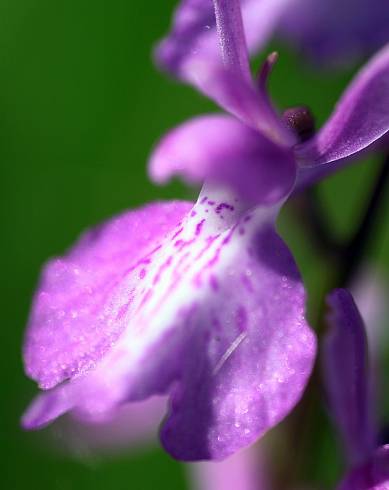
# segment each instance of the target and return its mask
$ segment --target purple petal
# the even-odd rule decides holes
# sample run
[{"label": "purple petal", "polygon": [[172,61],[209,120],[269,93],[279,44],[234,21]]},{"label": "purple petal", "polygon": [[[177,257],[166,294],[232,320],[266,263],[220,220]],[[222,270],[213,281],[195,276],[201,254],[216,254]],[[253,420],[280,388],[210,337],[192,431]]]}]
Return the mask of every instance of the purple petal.
[{"label": "purple petal", "polygon": [[[248,211],[245,204],[231,196],[204,189],[197,204],[181,223],[164,238],[151,263],[145,264],[136,277],[131,273],[122,277],[114,293],[115,301],[123,305],[132,294],[134,298],[127,311],[119,310],[126,327],[112,348],[97,362],[95,368],[41,395],[24,416],[24,427],[32,428],[44,425],[64,411],[71,410],[84,417],[93,419],[111,414],[123,403],[147,398],[155,394],[174,392],[173,411],[163,430],[164,444],[180,459],[222,458],[249,444],[284,417],[298,401],[310,373],[315,352],[315,338],[303,318],[305,297],[304,289],[292,258],[272,227],[275,211],[264,208]],[[198,403],[198,412],[189,425],[183,422],[189,419]]]},{"label": "purple petal", "polygon": [[307,142],[296,147],[296,157],[302,166],[312,166],[336,161],[351,156],[364,149],[387,133],[389,129],[389,45],[387,45],[364,67],[344,93],[331,117],[315,137]]},{"label": "purple petal", "polygon": [[51,388],[62,381],[85,372],[94,367],[97,362],[104,357],[121,335],[126,326],[124,312],[128,309],[133,298],[133,293],[130,288],[126,297],[117,297],[118,289],[124,277],[141,281],[144,267],[152,261],[159,242],[174,228],[191,207],[190,203],[182,202],[172,202],[149,205],[137,211],[126,213],[101,226],[95,228],[84,234],[76,245],[65,257],[52,260],[45,267],[33,305],[25,341],[24,352],[25,365],[27,374],[38,382],[41,388],[46,389]]},{"label": "purple petal", "polygon": [[[212,0],[181,0],[173,19],[172,29],[168,36],[160,43],[156,51],[157,62],[166,70],[180,78],[187,79],[185,72],[185,64],[197,58],[206,58],[212,63],[220,63],[220,53],[219,42],[216,31],[216,18]],[[254,52],[260,49],[270,36],[279,17],[291,0],[241,0],[244,31],[249,51]],[[245,56],[243,51],[244,43],[240,25],[235,25],[234,36],[237,36],[234,59],[247,71]],[[236,23],[235,18],[231,22]]]},{"label": "purple petal", "polygon": [[295,181],[296,166],[290,151],[275,144],[230,116],[212,115],[196,118],[172,131],[165,136],[154,151],[150,163],[150,174],[154,181],[161,183],[166,181],[175,174],[180,174],[188,184],[199,183],[206,179],[227,185],[248,201],[256,203],[271,203],[278,202],[289,193]]},{"label": "purple petal", "polygon": [[339,486],[337,490],[388,490],[389,486],[389,445],[380,447],[374,454],[370,461],[355,469],[348,474]]},{"label": "purple petal", "polygon": [[[239,1],[215,0],[216,17],[210,10],[210,2],[192,0],[183,3],[177,12],[177,40],[174,34],[160,46],[158,57],[166,62],[169,67],[178,72],[179,76],[192,84],[226,110],[240,119],[246,124],[260,131],[275,142],[288,147],[295,142],[293,136],[285,126],[274,109],[265,90],[257,90],[251,79],[247,57],[247,51],[243,32]],[[169,60],[172,53],[178,45],[179,61],[173,56],[174,61]],[[203,29],[204,19],[211,19],[213,23],[207,25],[209,29]],[[195,46],[188,45],[187,33],[191,40],[196,39]],[[247,3],[248,12],[253,11],[251,1]],[[269,13],[274,12],[268,5]],[[252,21],[248,24],[254,29]],[[217,48],[220,42],[220,54]],[[215,18],[217,21],[217,36]]]},{"label": "purple petal", "polygon": [[69,385],[60,385],[46,392],[37,396],[30,405],[23,415],[21,420],[21,424],[23,428],[28,430],[33,429],[37,429],[45,426],[67,412],[73,409],[75,402],[74,397],[69,395]]},{"label": "purple petal", "polygon": [[293,0],[281,19],[279,30],[288,40],[294,42],[314,63],[330,65],[349,65],[356,62],[360,58],[371,54],[389,41],[389,12],[387,0]]},{"label": "purple petal", "polygon": [[332,310],[328,320],[330,324],[330,330],[323,345],[323,361],[324,375],[330,408],[343,439],[349,461],[353,464],[359,463],[369,457],[375,446],[375,433],[373,429],[370,406],[370,389],[368,379],[368,355],[366,335],[362,319],[353,300],[351,295],[348,291],[340,289],[334,291],[329,297],[328,301]]},{"label": "purple petal", "polygon": [[247,125],[257,130],[279,145],[289,147],[295,143],[294,137],[285,125],[273,107],[267,93],[261,88],[254,87],[253,83],[237,75],[232,71],[219,64],[213,64],[203,59],[197,59],[186,64],[188,76],[196,87],[213,100],[221,107],[235,116]]}]

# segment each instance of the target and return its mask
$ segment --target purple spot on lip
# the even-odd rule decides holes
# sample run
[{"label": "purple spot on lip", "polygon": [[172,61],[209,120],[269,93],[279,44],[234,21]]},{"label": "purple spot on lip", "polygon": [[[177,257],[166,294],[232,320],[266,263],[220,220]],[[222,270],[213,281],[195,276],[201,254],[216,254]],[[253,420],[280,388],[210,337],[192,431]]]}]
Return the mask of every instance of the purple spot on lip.
[{"label": "purple spot on lip", "polygon": [[213,318],[212,323],[212,327],[216,330],[220,332],[222,330],[222,326],[218,318]]},{"label": "purple spot on lip", "polygon": [[120,307],[120,308],[116,317],[117,320],[121,320],[124,316],[128,310],[130,302],[125,304]]},{"label": "purple spot on lip", "polygon": [[167,269],[170,266],[173,260],[173,256],[169,256],[167,260],[161,265],[156,275],[153,280],[153,283],[154,285],[158,283],[162,274],[166,268]]},{"label": "purple spot on lip", "polygon": [[250,215],[248,215],[244,217],[244,222],[247,222],[251,220],[252,216]]},{"label": "purple spot on lip", "polygon": [[211,206],[215,205],[215,201],[209,200],[208,199],[208,204]]},{"label": "purple spot on lip", "polygon": [[202,219],[196,226],[195,232],[195,236],[199,236],[201,232],[203,226],[205,222],[205,219]]},{"label": "purple spot on lip", "polygon": [[139,278],[141,279],[145,279],[144,278],[146,275],[146,269],[142,269],[139,274]]},{"label": "purple spot on lip", "polygon": [[215,212],[218,214],[220,214],[223,209],[226,209],[230,211],[234,211],[234,207],[231,205],[227,203],[221,203],[216,207]]},{"label": "purple spot on lip", "polygon": [[244,307],[240,305],[236,313],[236,323],[240,333],[241,333],[246,330],[247,330],[247,313]]},{"label": "purple spot on lip", "polygon": [[172,240],[173,240],[182,232],[184,228],[182,227],[173,235]]},{"label": "purple spot on lip", "polygon": [[207,200],[208,199],[206,195],[205,197],[202,198],[200,202],[200,204],[204,204]]},{"label": "purple spot on lip", "polygon": [[192,217],[196,216],[197,212],[194,210],[193,209],[190,215]]},{"label": "purple spot on lip", "polygon": [[211,288],[215,291],[217,291],[219,287],[219,285],[217,279],[214,275],[211,275],[209,279],[209,281]]},{"label": "purple spot on lip", "polygon": [[153,294],[153,290],[151,289],[149,289],[146,293],[142,299],[140,304],[139,305],[137,309],[137,311],[141,310],[143,306],[147,303]]},{"label": "purple spot on lip", "polygon": [[241,281],[242,279],[242,283],[247,290],[251,293],[254,293],[254,289],[251,280],[247,276],[246,274],[242,274]]}]

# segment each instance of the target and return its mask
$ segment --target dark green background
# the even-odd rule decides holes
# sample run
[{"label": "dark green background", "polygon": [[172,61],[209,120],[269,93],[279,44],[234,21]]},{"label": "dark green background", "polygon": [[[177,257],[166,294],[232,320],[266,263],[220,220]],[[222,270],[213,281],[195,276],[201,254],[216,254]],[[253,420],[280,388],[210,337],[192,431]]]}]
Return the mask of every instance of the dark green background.
[{"label": "dark green background", "polygon": [[[147,180],[146,163],[152,146],[165,131],[195,114],[214,109],[213,105],[189,88],[170,81],[152,66],[151,48],[168,29],[174,1],[136,2],[132,0],[2,0],[0,7],[0,151],[1,173],[1,354],[2,392],[0,420],[1,481],[6,489],[126,489],[185,488],[183,465],[173,461],[159,449],[95,461],[93,465],[59,454],[48,445],[44,433],[31,434],[19,430],[19,417],[36,390],[34,384],[24,377],[21,359],[21,343],[29,306],[41,264],[50,256],[63,252],[84,228],[126,208],[134,207],[152,199],[189,196],[189,192],[177,183],[164,188],[156,188]],[[300,103],[309,104],[322,122],[350,77],[351,72],[334,75],[318,73],[281,45],[272,45],[279,48],[280,60],[271,81],[273,94],[281,108]],[[370,182],[377,168],[373,160],[367,164],[352,168],[325,184],[323,192],[339,233],[346,233],[352,225],[352,218],[364,204]],[[320,285],[320,273],[309,245],[299,231],[301,227],[286,216],[282,223],[283,234],[291,245],[312,291]],[[378,241],[372,254],[382,265],[389,264],[387,229],[382,222]],[[326,455],[312,472],[323,476]]]}]

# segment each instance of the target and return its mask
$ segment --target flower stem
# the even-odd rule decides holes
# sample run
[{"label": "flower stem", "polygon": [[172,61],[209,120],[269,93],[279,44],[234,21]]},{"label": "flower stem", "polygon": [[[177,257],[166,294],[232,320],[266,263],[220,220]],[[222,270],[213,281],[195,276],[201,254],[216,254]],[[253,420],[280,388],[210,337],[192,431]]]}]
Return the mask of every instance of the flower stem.
[{"label": "flower stem", "polygon": [[321,255],[333,257],[339,256],[342,247],[332,234],[330,225],[325,214],[321,203],[318,197],[316,188],[310,187],[302,194],[295,198],[294,203],[294,209],[301,221],[305,226],[305,230],[314,246]]},{"label": "flower stem", "polygon": [[372,238],[374,229],[379,219],[382,208],[381,204],[385,196],[386,185],[389,179],[389,155],[387,155],[384,160],[375,182],[369,203],[366,209],[358,228],[353,236],[342,252],[341,257],[340,270],[337,281],[337,287],[345,287],[349,286],[358,271],[361,261],[370,245]]}]

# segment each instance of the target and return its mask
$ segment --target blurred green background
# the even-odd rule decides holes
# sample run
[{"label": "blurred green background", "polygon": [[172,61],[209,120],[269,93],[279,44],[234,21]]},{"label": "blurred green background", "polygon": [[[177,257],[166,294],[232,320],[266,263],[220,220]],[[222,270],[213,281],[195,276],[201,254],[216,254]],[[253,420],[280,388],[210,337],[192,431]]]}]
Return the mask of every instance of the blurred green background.
[{"label": "blurred green background", "polygon": [[[134,207],[153,199],[191,196],[190,192],[178,183],[158,189],[147,180],[146,163],[152,146],[165,131],[195,114],[215,110],[214,106],[189,87],[174,83],[153,67],[151,53],[154,44],[167,31],[175,1],[143,2],[123,0],[1,0],[0,10],[0,129],[2,261],[1,302],[2,321],[1,342],[2,403],[0,417],[1,457],[3,489],[35,488],[59,490],[186,488],[184,467],[157,449],[99,459],[90,464],[54,450],[44,433],[24,433],[19,427],[19,417],[37,389],[24,375],[21,358],[21,344],[30,302],[42,263],[49,257],[63,252],[83,229],[127,208]],[[301,103],[310,105],[320,123],[326,117],[353,71],[334,75],[319,73],[282,45],[271,44],[280,51],[280,60],[271,80],[273,95],[281,108]],[[352,225],[352,219],[362,208],[369,190],[368,185],[377,170],[376,162],[372,159],[367,163],[352,167],[326,182],[321,191],[338,232],[347,233]],[[320,286],[320,270],[309,243],[303,237],[299,226],[286,212],[281,227],[283,235],[291,245],[312,292]],[[388,226],[382,221],[377,242],[370,253],[387,273],[389,264]],[[325,458],[312,471],[318,479],[323,477]]]}]

